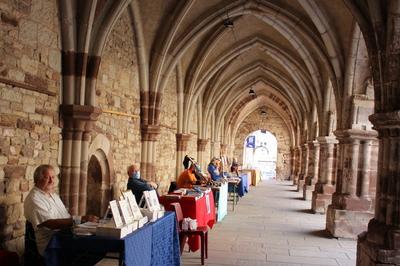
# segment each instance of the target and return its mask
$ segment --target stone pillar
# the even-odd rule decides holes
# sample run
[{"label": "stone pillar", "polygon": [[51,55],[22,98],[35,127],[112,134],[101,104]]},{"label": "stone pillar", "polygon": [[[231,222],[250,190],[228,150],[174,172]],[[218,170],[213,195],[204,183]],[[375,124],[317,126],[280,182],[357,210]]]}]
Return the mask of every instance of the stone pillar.
[{"label": "stone pillar", "polygon": [[335,136],[327,136],[325,137],[319,137],[318,141],[320,144],[320,153],[319,170],[318,181],[315,185],[312,197],[312,211],[315,213],[319,213],[323,214],[326,213],[329,204],[331,204],[332,199],[332,195],[335,191],[336,171],[337,167],[336,154],[336,146],[338,142]]},{"label": "stone pillar", "polygon": [[298,181],[301,173],[302,155],[302,151],[300,146],[296,146],[298,147],[295,147],[295,151],[296,155],[295,160],[296,158],[294,165],[295,163],[295,175],[293,181],[293,185],[298,185]]},{"label": "stone pillar", "polygon": [[200,164],[200,165],[203,170],[204,171],[207,164],[205,156],[205,149],[208,142],[208,139],[198,139],[197,142],[197,159]]},{"label": "stone pillar", "polygon": [[176,159],[176,178],[178,177],[183,170],[183,159],[186,154],[187,150],[188,140],[189,142],[191,135],[189,134],[185,134],[180,133],[176,134]]},{"label": "stone pillar", "polygon": [[141,160],[141,165],[140,170],[142,178],[148,181],[152,181],[159,182],[155,175],[155,165],[156,159],[155,146],[158,136],[160,132],[160,127],[156,125],[142,125],[141,130],[142,141]]},{"label": "stone pillar", "polygon": [[221,142],[220,147],[220,153],[222,156],[226,156],[227,155],[227,151],[228,145],[226,144],[222,144]]},{"label": "stone pillar", "polygon": [[[377,157],[378,145],[376,137],[377,131],[350,129],[348,130],[335,131],[335,134],[339,140],[339,166],[336,186],[336,190],[332,198],[332,204],[328,206],[326,226],[327,230],[335,237],[352,238],[356,238],[358,234],[367,229],[368,222],[373,216],[373,209],[374,197],[365,197],[361,195],[372,195],[375,190],[376,184],[375,182],[377,173]],[[362,191],[362,182],[369,184],[369,188],[363,187],[369,191]],[[372,158],[367,162],[365,160],[369,158]]]},{"label": "stone pillar", "polygon": [[301,170],[301,174],[299,175],[297,191],[298,192],[303,190],[303,187],[305,183],[305,178],[308,174],[309,160],[309,147],[308,143],[306,143],[301,146],[302,150]]},{"label": "stone pillar", "polygon": [[296,159],[296,152],[295,148],[292,147],[290,150],[291,157],[290,158],[290,163],[291,169],[290,173],[289,180],[292,180],[294,183],[295,177],[295,173],[296,169],[295,165]]},{"label": "stone pillar", "polygon": [[[400,169],[399,165],[400,151],[400,116],[398,111],[391,113],[378,113],[370,116],[370,119],[379,133],[379,172],[377,178],[376,192],[375,211],[374,217],[369,222],[367,231],[359,235],[357,250],[357,265],[400,265]],[[371,150],[371,154],[370,163],[374,163],[376,159],[376,155],[374,145],[364,144],[369,146],[366,150]],[[373,197],[372,191],[367,195],[364,190],[368,185],[364,179],[361,186],[362,196],[366,198]],[[369,183],[370,188],[374,181],[370,179]],[[362,175],[368,174],[363,168]],[[368,155],[363,159],[368,161]]]},{"label": "stone pillar", "polygon": [[62,157],[60,183],[61,183],[60,195],[69,211],[73,215],[82,215],[86,213],[87,185],[88,150],[90,139],[90,134],[93,125],[97,118],[101,114],[101,110],[92,106],[72,105],[61,105],[60,110],[63,119],[62,142]]},{"label": "stone pillar", "polygon": [[309,141],[309,146],[312,153],[310,157],[309,171],[307,176],[305,179],[305,183],[303,187],[303,199],[306,200],[311,200],[312,198],[312,193],[314,190],[315,184],[317,183],[318,179],[319,171],[320,149],[320,145],[317,140],[310,142]]},{"label": "stone pillar", "polygon": [[210,154],[211,159],[213,157],[218,157],[219,159],[220,153],[220,142],[218,141],[211,141]]}]

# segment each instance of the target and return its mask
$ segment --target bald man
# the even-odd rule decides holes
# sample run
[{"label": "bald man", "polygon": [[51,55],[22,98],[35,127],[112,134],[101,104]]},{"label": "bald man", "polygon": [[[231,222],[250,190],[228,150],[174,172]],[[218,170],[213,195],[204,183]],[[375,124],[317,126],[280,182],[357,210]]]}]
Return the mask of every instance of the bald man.
[{"label": "bald man", "polygon": [[155,189],[157,189],[158,185],[153,182],[148,182],[140,178],[140,171],[138,165],[134,164],[130,165],[127,169],[127,173],[129,177],[127,185],[127,189],[132,191],[132,192],[135,196],[137,203],[139,203],[144,191],[149,191]]}]

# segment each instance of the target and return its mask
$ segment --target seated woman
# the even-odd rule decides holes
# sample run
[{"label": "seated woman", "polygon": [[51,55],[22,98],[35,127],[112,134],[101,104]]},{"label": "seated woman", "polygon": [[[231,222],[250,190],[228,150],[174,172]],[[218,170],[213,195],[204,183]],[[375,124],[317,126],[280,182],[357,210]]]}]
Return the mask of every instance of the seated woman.
[{"label": "seated woman", "polygon": [[193,185],[196,184],[197,179],[196,178],[194,173],[195,169],[195,164],[191,164],[189,168],[183,171],[178,178],[176,183],[178,188],[193,188]]},{"label": "seated woman", "polygon": [[207,169],[211,176],[211,178],[213,181],[217,181],[223,177],[219,170],[218,165],[218,163],[219,159],[215,157],[214,156],[209,164]]}]

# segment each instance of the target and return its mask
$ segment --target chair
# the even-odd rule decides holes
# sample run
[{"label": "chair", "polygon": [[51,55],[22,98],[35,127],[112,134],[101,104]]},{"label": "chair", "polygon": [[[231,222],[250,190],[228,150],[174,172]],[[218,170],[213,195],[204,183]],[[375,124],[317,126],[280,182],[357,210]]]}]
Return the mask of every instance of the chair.
[{"label": "chair", "polygon": [[24,261],[24,265],[30,265],[34,266],[39,265],[45,265],[45,261],[44,259],[39,253],[37,249],[35,234],[34,229],[32,225],[29,221],[26,221],[25,230],[25,244]]},{"label": "chair", "polygon": [[192,236],[200,236],[201,240],[201,264],[204,265],[204,259],[208,257],[208,227],[206,226],[199,227],[198,226],[196,230],[182,230],[182,227],[183,215],[180,203],[171,203],[171,205],[175,212],[177,220],[177,225],[179,233],[180,239],[180,253],[182,254],[187,237]]},{"label": "chair", "polygon": [[168,192],[168,193],[172,193],[174,191],[178,189],[177,184],[175,181],[172,181],[170,184],[170,186]]}]

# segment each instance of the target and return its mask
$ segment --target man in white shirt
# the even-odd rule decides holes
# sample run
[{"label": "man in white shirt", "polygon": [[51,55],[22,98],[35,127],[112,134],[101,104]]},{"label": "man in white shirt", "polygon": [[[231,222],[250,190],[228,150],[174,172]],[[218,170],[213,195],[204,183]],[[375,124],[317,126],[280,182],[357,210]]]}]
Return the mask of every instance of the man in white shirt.
[{"label": "man in white shirt", "polygon": [[[56,178],[54,168],[50,165],[41,165],[34,171],[34,179],[35,187],[30,192],[24,202],[24,206],[25,216],[28,221],[31,222],[35,232],[36,242],[39,254],[43,256],[45,250],[54,232],[53,230],[62,229],[67,229],[73,225],[73,219],[66,209],[59,196],[55,192],[55,184]],[[82,221],[98,222],[98,217],[90,215],[81,217]]]}]

